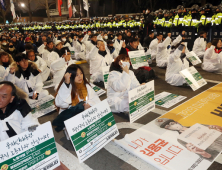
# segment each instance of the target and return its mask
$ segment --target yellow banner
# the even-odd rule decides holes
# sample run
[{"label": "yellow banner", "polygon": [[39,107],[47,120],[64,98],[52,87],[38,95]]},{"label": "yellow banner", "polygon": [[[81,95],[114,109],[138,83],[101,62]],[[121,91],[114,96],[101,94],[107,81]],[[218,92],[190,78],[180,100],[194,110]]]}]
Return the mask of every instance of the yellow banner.
[{"label": "yellow banner", "polygon": [[165,118],[172,119],[177,122],[184,126],[191,126],[197,123],[208,125],[217,125],[222,126],[222,83],[219,84],[203,92],[184,103],[180,105],[174,109],[170,110],[168,113],[164,114],[161,118]]}]

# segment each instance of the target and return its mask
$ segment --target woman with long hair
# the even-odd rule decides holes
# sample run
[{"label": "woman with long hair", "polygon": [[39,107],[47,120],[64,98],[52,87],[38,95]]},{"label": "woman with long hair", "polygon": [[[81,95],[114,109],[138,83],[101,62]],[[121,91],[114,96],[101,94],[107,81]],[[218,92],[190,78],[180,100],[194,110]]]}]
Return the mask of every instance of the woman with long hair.
[{"label": "woman with long hair", "polygon": [[222,43],[220,39],[213,39],[211,47],[206,50],[204,56],[203,62],[202,65],[202,69],[209,72],[222,72],[222,52],[221,54],[222,47]]},{"label": "woman with long hair", "polygon": [[109,104],[112,111],[113,112],[123,112],[127,114],[129,111],[128,91],[140,86],[140,84],[133,72],[134,71],[129,70],[130,65],[130,61],[129,56],[125,54],[120,54],[111,65],[110,67],[110,71],[108,79],[107,94],[107,99]]},{"label": "woman with long hair", "polygon": [[60,131],[65,127],[64,125],[64,121],[74,116],[83,111],[100,102],[99,98],[88,82],[81,67],[79,65],[73,64],[67,68],[67,69],[64,76],[61,81],[57,89],[55,97],[55,105],[59,111],[60,115],[53,121],[53,126],[57,126],[56,131]]}]

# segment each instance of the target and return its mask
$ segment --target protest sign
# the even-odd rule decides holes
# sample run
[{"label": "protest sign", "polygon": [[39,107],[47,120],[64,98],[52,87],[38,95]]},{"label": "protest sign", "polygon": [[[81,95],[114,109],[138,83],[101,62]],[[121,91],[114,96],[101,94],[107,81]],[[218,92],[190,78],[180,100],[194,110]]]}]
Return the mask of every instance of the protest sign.
[{"label": "protest sign", "polygon": [[107,89],[108,81],[109,72],[110,66],[104,66],[106,67],[102,67],[103,76],[104,80],[104,84],[106,90]]},{"label": "protest sign", "polygon": [[186,54],[186,58],[194,65],[196,65],[202,63],[198,56],[192,51],[187,53]]},{"label": "protest sign", "polygon": [[180,73],[184,78],[189,86],[191,87],[193,91],[195,91],[203,86],[207,84],[207,82],[205,80],[200,74],[194,67],[193,65],[192,67],[190,67],[181,71],[180,72]]},{"label": "protest sign", "polygon": [[187,98],[184,96],[182,96],[174,94],[167,92],[163,92],[157,95],[155,95],[155,103],[158,107],[159,106],[166,108],[169,108],[183,100]]},{"label": "protest sign", "polygon": [[52,95],[48,95],[40,99],[36,100],[31,100],[30,102],[30,106],[32,109],[32,111],[31,112],[33,117],[38,118],[42,116],[55,110],[56,110],[56,108],[54,104],[54,100],[55,100],[53,96]]},{"label": "protest sign", "polygon": [[134,69],[138,69],[139,67],[148,66],[149,66],[148,62],[150,56],[151,58],[151,55],[145,55],[145,54],[144,50],[138,50],[136,51],[132,51],[128,52],[128,56],[129,55],[132,66]]},{"label": "protest sign", "polygon": [[222,95],[222,83],[221,83],[205,91],[168,112],[130,134],[127,134],[122,140],[115,140],[116,143],[131,153],[140,158],[159,169],[164,170],[206,170],[221,153],[222,149],[222,111],[221,107]]},{"label": "protest sign", "polygon": [[128,92],[129,100],[129,108],[130,112],[129,113],[130,123],[134,122],[135,121],[149,112],[154,109],[155,109],[154,90],[154,81],[150,81],[144,85],[142,85]]},{"label": "protest sign", "polygon": [[74,47],[69,47],[71,55],[71,58],[74,59],[75,59],[75,54]]},{"label": "protest sign", "polygon": [[107,100],[103,100],[103,101],[79,114],[65,121],[65,126],[76,152],[79,159],[80,163],[84,161],[96,153],[101,149],[108,143],[117,136],[119,135],[118,129],[117,127],[112,113],[107,102]]},{"label": "protest sign", "polygon": [[3,170],[52,170],[61,165],[60,164],[54,137],[51,124],[52,123],[48,122],[37,127],[37,129],[33,132],[28,131],[15,136],[1,142],[0,143],[0,169]]},{"label": "protest sign", "polygon": [[95,85],[91,83],[90,84],[91,86],[98,96],[100,96],[106,93],[106,91]]}]

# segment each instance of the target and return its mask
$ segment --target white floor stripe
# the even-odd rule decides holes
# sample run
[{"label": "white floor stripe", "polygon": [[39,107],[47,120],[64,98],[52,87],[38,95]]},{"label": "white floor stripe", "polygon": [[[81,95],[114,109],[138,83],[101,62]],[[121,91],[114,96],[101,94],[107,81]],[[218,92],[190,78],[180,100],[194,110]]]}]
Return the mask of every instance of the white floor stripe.
[{"label": "white floor stripe", "polygon": [[221,81],[217,81],[206,79],[205,78],[206,81],[212,83],[217,83],[215,84],[221,83]]},{"label": "white floor stripe", "polygon": [[56,144],[59,156],[60,161],[70,170],[93,170],[90,167],[83,163],[80,164],[78,158],[64,148],[59,144],[56,141]]}]

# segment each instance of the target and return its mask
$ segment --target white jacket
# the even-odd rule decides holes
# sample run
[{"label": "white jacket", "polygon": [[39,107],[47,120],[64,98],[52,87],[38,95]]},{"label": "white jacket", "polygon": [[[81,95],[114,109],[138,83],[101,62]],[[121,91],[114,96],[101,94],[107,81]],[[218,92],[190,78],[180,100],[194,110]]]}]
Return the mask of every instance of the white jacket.
[{"label": "white jacket", "polygon": [[168,49],[167,51],[167,46],[170,44],[171,40],[170,36],[169,38],[168,36],[163,42],[158,44],[157,47],[156,62],[158,67],[166,67],[167,65],[167,61],[169,54]]},{"label": "white jacket", "polygon": [[94,81],[103,81],[103,78],[102,67],[111,65],[111,64],[113,60],[112,55],[111,57],[110,53],[108,49],[106,51],[107,53],[105,57],[104,57],[98,53],[99,51],[97,47],[95,46],[89,54],[90,68],[90,74],[92,74],[93,80]]},{"label": "white jacket", "polygon": [[205,52],[206,46],[206,41],[204,41],[204,38],[198,37],[194,42],[193,49],[192,50],[199,58],[203,58]]},{"label": "white jacket", "polygon": [[186,58],[183,59],[183,63],[180,57],[182,52],[181,50],[177,49],[174,52],[169,55],[167,68],[165,78],[166,82],[174,86],[180,86],[187,82],[185,80],[182,76],[181,76],[179,72],[189,67],[189,63]]},{"label": "white jacket", "polygon": [[48,67],[50,68],[52,62],[58,59],[59,59],[59,57],[58,53],[57,53],[54,51],[50,52],[47,50],[46,49],[42,56],[42,59],[46,62]]},{"label": "white jacket", "polygon": [[45,45],[43,43],[39,48],[38,46],[37,52],[38,50],[39,54],[43,54],[45,51]]},{"label": "white jacket", "polygon": [[82,40],[82,44],[83,42],[86,48],[86,58],[88,62],[88,60],[87,56],[93,48],[94,47],[95,47],[94,43],[93,45],[91,41],[88,41],[89,37],[89,36],[87,33]]},{"label": "white jacket", "polygon": [[73,40],[73,45],[75,53],[75,58],[77,59],[81,59],[85,60],[86,58],[86,47],[83,43],[81,44],[76,40],[77,41]]},{"label": "white jacket", "polygon": [[50,69],[48,68],[46,63],[41,57],[37,56],[35,57],[37,57],[37,61],[34,61],[36,64],[39,70],[41,70],[40,76],[41,75],[42,76],[42,80],[43,82],[46,81],[50,73]]},{"label": "white jacket", "polygon": [[[29,96],[33,96],[33,94],[36,90],[36,93],[39,93],[38,99],[39,99],[47,95],[48,95],[48,91],[42,89],[43,85],[42,78],[40,74],[39,74],[35,76],[31,73],[29,77],[29,80],[24,79],[22,73],[19,79],[16,75],[15,77],[15,72],[14,74],[10,74],[10,72],[5,78],[6,81],[10,81],[17,86],[23,90]],[[28,87],[32,89],[34,91],[30,92],[29,92]]]},{"label": "white jacket", "polygon": [[69,65],[77,63],[76,62],[76,60],[74,60],[70,59],[70,60],[66,62],[64,58],[60,58],[58,59],[53,62],[52,62],[51,66],[51,70],[52,70],[54,75],[53,76],[53,84],[55,85],[55,89],[57,89],[57,87],[61,81],[64,75],[66,70]]},{"label": "white jacket", "polygon": [[110,106],[112,112],[120,112],[129,111],[128,92],[133,89],[139,86],[140,86],[140,84],[134,74],[133,71],[129,70],[129,74],[124,71],[122,73],[117,71],[112,71],[109,73],[107,91],[107,100]]},{"label": "white jacket", "polygon": [[124,40],[120,40],[120,44],[117,39],[115,40],[113,45],[116,50],[116,51],[118,55],[122,47],[123,41]]},{"label": "white jacket", "polygon": [[8,130],[9,130],[6,124],[6,121],[9,124],[16,133],[17,134],[23,133],[24,132],[28,130],[28,127],[36,125],[40,125],[39,124],[38,120],[32,117],[31,113],[30,113],[24,117],[22,115],[20,111],[19,110],[15,110],[11,115],[3,120],[0,120],[0,141],[2,141],[8,139],[9,137],[6,132]]},{"label": "white jacket", "polygon": [[[72,85],[70,84],[68,89],[64,82],[58,91],[58,93],[55,99],[55,104],[57,107],[61,107],[60,108],[59,114],[60,113],[64,110],[70,107],[72,103],[71,94]],[[87,84],[86,86],[87,90],[87,103],[91,106],[98,104],[100,101],[99,97],[97,95],[90,85]],[[79,99],[79,101],[83,101],[81,100]]]},{"label": "white jacket", "polygon": [[209,72],[213,72],[220,71],[218,72],[222,71],[222,53],[217,54],[215,51],[215,46],[211,45],[211,47],[207,49],[204,55],[202,66],[202,69]]},{"label": "white jacket", "polygon": [[152,40],[149,46],[149,48],[151,51],[151,56],[152,60],[156,58],[157,51],[158,39],[156,38],[153,40]]},{"label": "white jacket", "polygon": [[0,82],[4,81],[5,77],[5,75],[6,77],[9,72],[9,68],[8,66],[5,70],[5,66],[4,68],[1,64],[0,67]]}]

